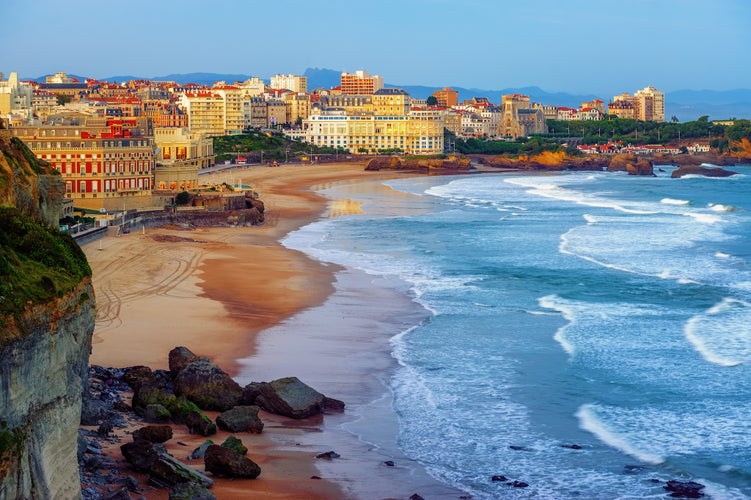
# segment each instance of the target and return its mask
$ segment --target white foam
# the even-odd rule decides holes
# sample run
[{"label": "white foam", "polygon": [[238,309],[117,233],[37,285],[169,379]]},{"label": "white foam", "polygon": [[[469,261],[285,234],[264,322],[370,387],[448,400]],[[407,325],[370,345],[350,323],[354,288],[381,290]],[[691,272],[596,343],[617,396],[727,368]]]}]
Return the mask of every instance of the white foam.
[{"label": "white foam", "polygon": [[589,224],[593,224],[597,222],[598,222],[598,220],[595,216],[588,214],[583,214],[583,216],[582,216],[587,223]]},{"label": "white foam", "polygon": [[687,200],[684,200],[668,198],[663,198],[660,203],[671,205],[689,205],[691,201]]},{"label": "white foam", "polygon": [[716,215],[710,214],[692,212],[684,214],[695,219],[696,221],[708,224],[712,224],[723,221],[721,217]]},{"label": "white foam", "polygon": [[575,415],[579,420],[581,428],[593,434],[602,442],[644,462],[657,465],[664,462],[664,458],[658,455],[650,453],[640,450],[625,437],[620,435],[608,428],[604,422],[597,417],[597,406],[592,404],[585,404],[580,407]]},{"label": "white foam", "polygon": [[731,212],[735,211],[735,207],[728,205],[709,203],[708,206],[711,210],[718,212]]},{"label": "white foam", "polygon": [[705,312],[689,319],[684,326],[684,337],[705,360],[711,363],[726,367],[732,367],[751,360],[751,308],[751,304],[743,301],[731,298],[726,298]]},{"label": "white foam", "polygon": [[555,295],[550,295],[539,298],[538,302],[541,307],[548,309],[552,309],[559,312],[569,323],[558,329],[554,335],[554,339],[558,342],[567,354],[573,356],[575,352],[575,347],[570,343],[566,337],[566,330],[574,324],[576,318],[574,309],[568,306]]}]

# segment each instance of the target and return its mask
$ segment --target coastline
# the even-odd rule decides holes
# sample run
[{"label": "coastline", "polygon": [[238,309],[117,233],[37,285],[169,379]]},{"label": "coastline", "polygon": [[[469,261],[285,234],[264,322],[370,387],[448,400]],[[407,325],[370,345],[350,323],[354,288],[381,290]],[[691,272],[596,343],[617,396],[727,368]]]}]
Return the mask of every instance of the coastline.
[{"label": "coastline", "polygon": [[[258,357],[259,336],[306,314],[327,315],[337,294],[368,285],[362,277],[334,265],[322,263],[280,244],[286,234],[323,217],[357,212],[357,203],[334,202],[313,191],[339,183],[390,179],[421,174],[407,171],[366,172],[361,164],[305,165],[301,166],[253,167],[210,176],[220,183],[228,175],[254,187],[266,205],[266,225],[249,228],[159,228],[104,239],[101,249],[91,244],[83,246],[92,266],[97,300],[97,320],[91,364],[118,367],[146,365],[154,369],[167,369],[168,351],[181,344],[201,355],[205,355],[236,378],[252,363],[282,366],[279,354]],[[399,455],[395,440],[398,423],[390,407],[390,395],[383,379],[373,379],[342,397],[333,387],[300,366],[287,364],[285,375],[294,375],[325,393],[346,400],[361,397],[343,414],[297,422],[270,415],[261,415],[268,425],[261,437],[243,437],[251,451],[248,455],[264,468],[261,478],[242,485],[243,490],[274,498],[299,498],[303,490],[308,498],[349,498],[364,494],[363,486],[385,470],[378,495],[386,497],[397,483],[405,497],[420,490],[453,499],[461,494],[430,478],[420,466]],[[376,439],[393,441],[394,451],[374,451],[372,445],[341,429],[362,417],[350,413],[359,407],[378,407],[376,414],[387,417]],[[328,441],[344,451],[342,461],[324,465],[313,458]],[[203,440],[176,431],[174,440],[191,446],[170,445],[170,451],[181,459]],[[213,489],[218,498],[236,496],[239,483],[219,479]],[[393,363],[387,351],[388,337],[380,336],[375,358]],[[396,455],[398,467],[385,467],[380,463]],[[271,380],[277,376],[258,373],[258,379]],[[318,469],[325,480],[310,480]],[[370,371],[360,364],[360,376]],[[318,375],[332,371],[324,366]],[[379,373],[394,368],[385,365]],[[159,498],[160,492],[146,497]]]}]

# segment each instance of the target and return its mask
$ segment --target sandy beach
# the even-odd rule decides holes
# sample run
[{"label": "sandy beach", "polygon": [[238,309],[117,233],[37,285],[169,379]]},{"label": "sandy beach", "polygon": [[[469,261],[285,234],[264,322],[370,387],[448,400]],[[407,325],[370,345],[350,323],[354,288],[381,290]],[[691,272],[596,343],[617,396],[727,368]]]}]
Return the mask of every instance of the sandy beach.
[{"label": "sandy beach", "polygon": [[[369,278],[316,261],[279,243],[286,234],[320,218],[359,212],[359,205],[348,200],[331,201],[312,191],[339,183],[385,179],[414,174],[395,172],[366,172],[360,164],[322,164],[238,169],[205,177],[209,182],[232,182],[238,179],[256,189],[266,208],[266,223],[261,227],[184,229],[175,227],[151,228],[116,237],[111,235],[83,247],[92,267],[97,303],[97,318],[91,364],[118,367],[146,365],[154,369],[168,369],[168,351],[181,344],[211,359],[244,384],[252,380],[268,380],[292,374],[330,396],[342,399],[349,405],[345,414],[295,421],[261,413],[267,427],[261,436],[241,436],[250,450],[248,456],[262,466],[261,478],[251,481],[218,480],[212,491],[220,498],[376,498],[406,498],[417,492],[427,497],[457,498],[459,493],[435,482],[420,467],[401,456],[395,444],[397,424],[388,399],[378,395],[387,392],[384,383],[393,362],[388,355],[388,337],[374,335],[371,328],[354,320],[339,322],[337,329],[351,336],[334,344],[305,332],[314,324],[331,326],[331,306],[343,317],[341,297],[367,287],[370,294],[376,289],[377,306],[352,316],[384,315],[384,303],[393,303],[408,312],[414,305],[392,290],[368,282]],[[394,441],[379,451],[357,438],[342,435],[342,429],[362,419],[356,413],[366,407],[382,417],[379,426],[356,434],[377,433],[376,441]],[[182,460],[205,439],[177,428],[169,450]],[[333,466],[314,458],[325,446],[338,446],[337,452],[350,457]],[[257,351],[260,333],[272,341],[260,356]],[[390,457],[401,459],[401,467],[383,467],[382,462]],[[151,492],[147,498],[166,498],[166,492]],[[203,464],[187,462],[200,470]],[[303,348],[303,354],[289,354]],[[220,433],[214,441],[227,437]],[[337,363],[345,356],[348,363]]]}]

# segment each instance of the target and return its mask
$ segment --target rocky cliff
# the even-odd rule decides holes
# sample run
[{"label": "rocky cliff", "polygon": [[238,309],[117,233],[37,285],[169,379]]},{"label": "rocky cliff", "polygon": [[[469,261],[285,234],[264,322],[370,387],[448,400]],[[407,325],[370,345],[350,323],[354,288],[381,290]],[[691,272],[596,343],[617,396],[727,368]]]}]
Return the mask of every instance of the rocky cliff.
[{"label": "rocky cliff", "polygon": [[0,275],[0,499],[60,499],[81,498],[77,459],[77,441],[83,393],[88,390],[88,361],[94,324],[94,300],[90,269],[83,253],[72,238],[57,231],[57,208],[62,200],[62,181],[44,165],[40,165],[23,145],[0,130]]}]

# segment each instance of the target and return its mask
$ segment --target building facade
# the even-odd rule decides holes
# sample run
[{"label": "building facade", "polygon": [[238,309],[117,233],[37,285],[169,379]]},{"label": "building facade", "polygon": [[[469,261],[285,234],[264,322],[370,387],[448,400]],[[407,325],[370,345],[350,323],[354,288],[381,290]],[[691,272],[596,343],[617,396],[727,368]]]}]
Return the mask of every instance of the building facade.
[{"label": "building facade", "polygon": [[149,124],[142,120],[131,119],[123,120],[110,119],[105,121],[93,120],[83,126],[71,125],[28,127],[15,128],[10,131],[25,143],[38,159],[46,161],[59,171],[65,183],[65,197],[73,200],[75,207],[96,210],[104,209],[111,211],[151,206],[151,194],[155,164],[155,147]]},{"label": "building facade", "polygon": [[436,91],[431,95],[436,98],[438,105],[444,107],[452,107],[458,105],[458,91],[447,87]]},{"label": "building facade", "polygon": [[385,86],[383,78],[377,75],[371,76],[367,71],[359,70],[354,73],[343,72],[341,75],[341,81],[340,85],[342,93],[349,94],[371,95]]},{"label": "building facade", "polygon": [[270,87],[277,89],[286,89],[296,93],[307,94],[307,76],[293,75],[289,74],[285,75],[278,74],[270,78]]},{"label": "building facade", "polygon": [[636,92],[634,96],[636,111],[636,118],[643,121],[647,121],[664,122],[665,111],[664,106],[664,93],[651,86],[649,86]]}]

